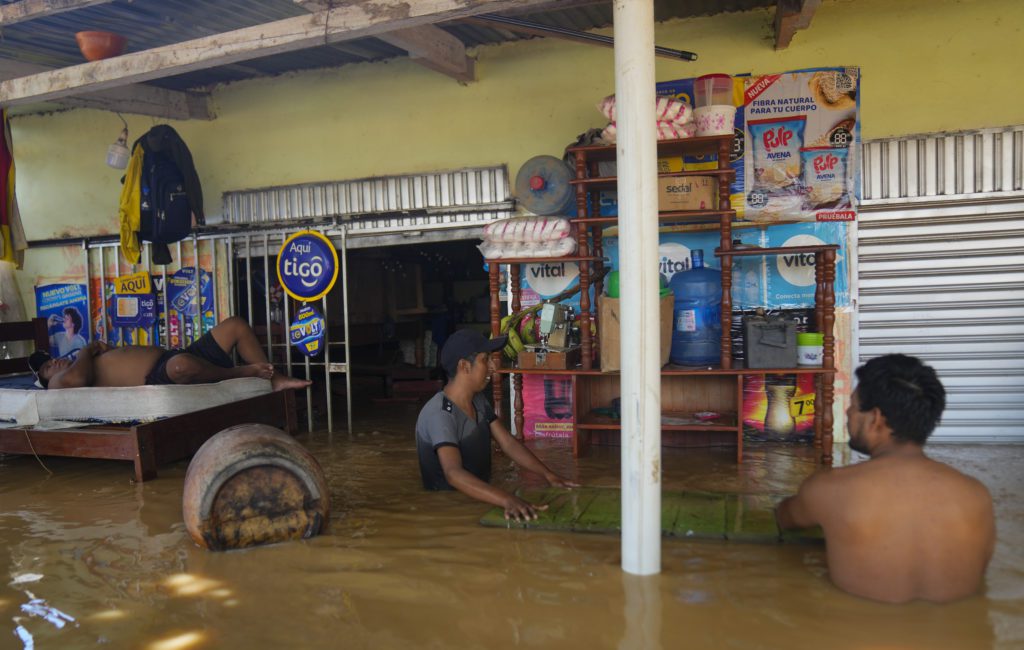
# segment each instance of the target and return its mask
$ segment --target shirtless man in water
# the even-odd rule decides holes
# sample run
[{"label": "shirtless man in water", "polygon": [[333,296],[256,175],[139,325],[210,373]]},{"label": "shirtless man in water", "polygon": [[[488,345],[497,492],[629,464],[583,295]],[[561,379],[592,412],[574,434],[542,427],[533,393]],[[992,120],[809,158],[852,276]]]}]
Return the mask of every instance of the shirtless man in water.
[{"label": "shirtless man in water", "polygon": [[856,370],[858,384],[847,412],[851,449],[870,455],[870,460],[844,468],[819,472],[805,481],[796,495],[781,502],[776,513],[780,528],[798,528],[820,525],[825,533],[830,577],[837,586],[852,594],[889,603],[902,603],[917,599],[945,603],[977,592],[994,549],[995,531],[992,499],[982,483],[924,455],[923,446],[945,408],[945,391],[934,370],[913,357],[895,354],[875,358]]},{"label": "shirtless man in water", "polygon": [[[189,384],[212,383],[237,377],[260,377],[270,380],[275,390],[307,387],[311,382],[275,373],[250,326],[240,317],[230,317],[220,323],[184,350],[168,350],[155,346],[135,346],[113,347],[102,341],[95,341],[82,348],[74,361],[67,358],[49,359],[45,353],[36,352],[30,358],[30,365],[44,388],[68,388],[89,386],[112,387],[170,384]],[[230,355],[234,348],[247,365],[235,366]]]}]

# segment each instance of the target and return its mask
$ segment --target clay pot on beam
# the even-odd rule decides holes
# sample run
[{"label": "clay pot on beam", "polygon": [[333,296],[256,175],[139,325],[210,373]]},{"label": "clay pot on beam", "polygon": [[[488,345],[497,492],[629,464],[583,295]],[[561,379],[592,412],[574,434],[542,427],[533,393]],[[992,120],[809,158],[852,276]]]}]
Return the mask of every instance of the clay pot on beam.
[{"label": "clay pot on beam", "polygon": [[95,61],[121,55],[126,47],[127,41],[125,37],[115,33],[103,31],[81,31],[76,33],[75,38],[81,52],[88,61]]}]

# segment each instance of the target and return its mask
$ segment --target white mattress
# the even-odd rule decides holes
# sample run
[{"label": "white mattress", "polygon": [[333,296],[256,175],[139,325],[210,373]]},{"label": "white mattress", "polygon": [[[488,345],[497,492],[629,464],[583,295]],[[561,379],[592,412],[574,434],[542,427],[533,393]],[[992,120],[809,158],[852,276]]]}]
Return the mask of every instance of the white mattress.
[{"label": "white mattress", "polygon": [[57,428],[87,422],[122,423],[131,422],[145,422],[196,411],[265,394],[272,392],[271,381],[258,378],[238,378],[210,384],[143,386],[133,387],[95,387],[43,390],[0,389],[0,426],[36,427],[43,426]]}]

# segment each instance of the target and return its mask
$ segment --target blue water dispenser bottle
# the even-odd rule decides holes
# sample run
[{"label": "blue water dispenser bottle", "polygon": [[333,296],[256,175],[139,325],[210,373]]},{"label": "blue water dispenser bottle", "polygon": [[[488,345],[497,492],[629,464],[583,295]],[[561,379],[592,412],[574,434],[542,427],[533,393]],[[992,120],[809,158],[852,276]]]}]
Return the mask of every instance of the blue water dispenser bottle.
[{"label": "blue water dispenser bottle", "polygon": [[720,362],[721,338],[721,271],[703,267],[703,250],[695,249],[692,253],[692,266],[690,270],[678,272],[671,277],[670,286],[674,295],[673,327],[670,360],[673,364],[689,366],[717,366]]}]

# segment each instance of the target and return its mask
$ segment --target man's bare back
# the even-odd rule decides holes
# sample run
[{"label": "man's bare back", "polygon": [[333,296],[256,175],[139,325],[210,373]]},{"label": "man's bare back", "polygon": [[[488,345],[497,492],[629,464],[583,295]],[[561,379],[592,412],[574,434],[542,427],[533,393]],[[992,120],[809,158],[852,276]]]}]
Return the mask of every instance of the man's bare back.
[{"label": "man's bare back", "polygon": [[825,534],[830,577],[837,586],[855,595],[895,604],[917,599],[944,603],[978,592],[996,540],[992,498],[982,483],[924,455],[923,446],[945,408],[945,392],[933,369],[913,357],[890,355],[873,359],[856,371],[860,381],[847,413],[851,449],[871,455],[870,461],[844,468],[819,472],[805,481],[796,495],[780,503],[776,516],[782,529],[821,525]]},{"label": "man's bare back", "polygon": [[987,490],[979,481],[919,454],[910,456],[889,456],[817,475],[800,490],[825,533],[830,577],[837,586],[853,594],[885,602],[898,603],[919,599],[945,603],[977,592],[993,549],[995,535],[992,502]]}]

